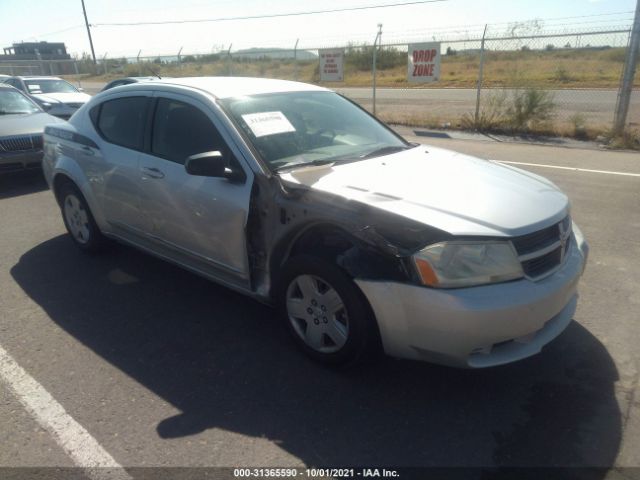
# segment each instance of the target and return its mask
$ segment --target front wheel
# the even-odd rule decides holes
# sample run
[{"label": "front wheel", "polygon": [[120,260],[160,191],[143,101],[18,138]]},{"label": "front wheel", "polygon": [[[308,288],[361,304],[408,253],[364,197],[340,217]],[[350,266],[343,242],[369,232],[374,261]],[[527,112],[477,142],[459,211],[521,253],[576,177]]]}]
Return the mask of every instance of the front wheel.
[{"label": "front wheel", "polygon": [[289,260],[285,266],[279,283],[278,300],[280,315],[297,344],[311,357],[321,362],[331,364],[348,364],[362,359],[375,349],[377,337],[375,323],[368,302],[350,277],[337,266],[314,257],[303,255]]}]

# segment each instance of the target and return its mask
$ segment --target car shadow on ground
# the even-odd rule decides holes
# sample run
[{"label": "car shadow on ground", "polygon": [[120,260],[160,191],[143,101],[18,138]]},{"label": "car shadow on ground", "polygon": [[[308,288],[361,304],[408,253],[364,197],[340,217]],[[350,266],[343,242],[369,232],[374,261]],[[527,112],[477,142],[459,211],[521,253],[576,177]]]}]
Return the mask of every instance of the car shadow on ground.
[{"label": "car shadow on ground", "polygon": [[85,256],[63,235],[42,243],[24,254],[10,272],[17,283],[61,327],[111,363],[183,412],[156,425],[160,438],[182,438],[213,427],[269,439],[310,466],[364,465],[413,466],[609,466],[613,465],[621,440],[621,414],[614,393],[614,383],[618,377],[616,367],[604,346],[576,321],[539,356],[512,365],[479,371],[458,370],[415,362],[383,359],[372,364],[336,371],[317,365],[299,353],[278,324],[271,309],[164,262],[125,247],[116,246],[101,256]]},{"label": "car shadow on ground", "polygon": [[35,170],[27,170],[15,172],[5,173],[0,172],[0,199],[10,198],[40,192],[49,188],[44,178],[41,169]]}]

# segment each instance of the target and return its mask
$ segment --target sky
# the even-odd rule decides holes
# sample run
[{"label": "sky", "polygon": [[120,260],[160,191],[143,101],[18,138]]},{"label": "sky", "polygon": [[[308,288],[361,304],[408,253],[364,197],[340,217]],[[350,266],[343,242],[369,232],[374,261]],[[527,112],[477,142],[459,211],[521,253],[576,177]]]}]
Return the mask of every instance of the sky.
[{"label": "sky", "polygon": [[[383,43],[428,40],[450,37],[480,36],[485,23],[490,24],[489,31],[495,34],[504,34],[510,23],[539,19],[546,31],[572,31],[628,26],[632,23],[636,0],[447,0],[424,4],[314,15],[173,25],[121,26],[100,25],[105,23],[182,20],[261,15],[400,3],[404,0],[99,0],[85,0],[97,57],[135,56],[142,50],[141,56],[174,55],[182,48],[182,54],[213,52],[229,48],[233,50],[255,47],[292,48],[299,38],[299,48],[313,48],[339,46],[352,42],[373,42],[379,23],[383,24]],[[0,0],[0,46],[5,47],[19,41],[64,41],[70,54],[77,55],[90,51],[80,0]]]}]

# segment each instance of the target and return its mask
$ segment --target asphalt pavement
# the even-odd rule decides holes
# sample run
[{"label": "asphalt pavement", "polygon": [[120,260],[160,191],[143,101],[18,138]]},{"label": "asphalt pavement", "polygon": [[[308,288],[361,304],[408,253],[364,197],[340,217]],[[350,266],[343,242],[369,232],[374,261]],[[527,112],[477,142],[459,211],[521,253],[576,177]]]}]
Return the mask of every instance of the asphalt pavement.
[{"label": "asphalt pavement", "polygon": [[[33,379],[32,395],[39,403],[26,404],[5,379],[0,381],[0,467],[68,467],[78,463],[73,436],[85,431],[98,450],[132,473],[131,467],[236,466],[437,466],[602,467],[589,472],[590,478],[638,478],[640,459],[640,410],[638,401],[640,273],[640,154],[602,151],[592,145],[571,148],[499,142],[486,138],[453,139],[409,129],[400,129],[410,139],[492,159],[530,164],[521,167],[551,179],[572,198],[572,215],[590,243],[591,255],[580,289],[581,296],[574,323],[536,357],[507,366],[477,371],[460,370],[420,363],[387,359],[342,371],[326,369],[300,355],[268,307],[128,247],[118,246],[99,256],[86,256],[66,236],[58,208],[40,175],[0,176],[0,362],[15,361],[12,378]],[[25,471],[3,468],[1,478]],[[47,414],[61,430],[42,424]]]}]

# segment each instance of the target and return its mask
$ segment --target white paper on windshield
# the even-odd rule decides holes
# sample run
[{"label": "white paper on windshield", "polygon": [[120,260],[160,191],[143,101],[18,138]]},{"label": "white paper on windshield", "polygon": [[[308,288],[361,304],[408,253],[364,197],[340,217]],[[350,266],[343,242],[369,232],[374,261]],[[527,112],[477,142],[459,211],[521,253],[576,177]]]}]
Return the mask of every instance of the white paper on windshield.
[{"label": "white paper on windshield", "polygon": [[260,137],[295,131],[295,129],[283,113],[279,111],[275,111],[271,112],[264,112],[242,115],[242,117],[257,138]]}]

